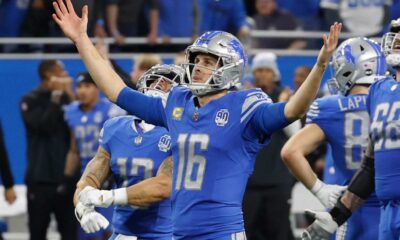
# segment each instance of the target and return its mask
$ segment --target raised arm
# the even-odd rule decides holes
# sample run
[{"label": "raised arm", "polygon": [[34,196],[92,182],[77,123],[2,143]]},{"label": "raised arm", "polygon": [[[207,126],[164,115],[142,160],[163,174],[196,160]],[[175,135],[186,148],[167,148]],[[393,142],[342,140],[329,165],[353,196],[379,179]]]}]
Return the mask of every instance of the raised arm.
[{"label": "raised arm", "polygon": [[109,190],[98,190],[91,187],[86,187],[79,196],[79,201],[88,206],[107,207],[112,204],[117,205],[132,205],[145,207],[157,202],[164,200],[170,196],[172,185],[172,176],[173,162],[172,157],[168,157],[163,162],[158,170],[156,177],[149,178],[127,188],[121,188],[108,191]]},{"label": "raised arm", "polygon": [[287,104],[286,104],[284,113],[287,119],[291,121],[298,119],[304,116],[313,100],[314,100],[318,92],[320,85],[321,80],[331,57],[337,45],[339,36],[341,30],[342,24],[340,23],[334,23],[330,28],[330,32],[329,36],[323,35],[324,44],[319,53],[316,64],[313,66],[312,70],[304,82],[301,86],[291,98]]},{"label": "raised arm", "polygon": [[71,39],[76,46],[90,74],[98,86],[106,95],[111,101],[116,102],[118,96],[122,89],[126,86],[122,80],[105,59],[102,58],[92,43],[87,34],[88,12],[88,7],[84,6],[82,10],[82,18],[78,17],[74,10],[71,0],[65,0],[66,4],[64,4],[63,0],[57,0],[57,2],[53,2],[53,6],[55,10],[55,14],[52,14],[53,19],[61,28],[66,36]]}]

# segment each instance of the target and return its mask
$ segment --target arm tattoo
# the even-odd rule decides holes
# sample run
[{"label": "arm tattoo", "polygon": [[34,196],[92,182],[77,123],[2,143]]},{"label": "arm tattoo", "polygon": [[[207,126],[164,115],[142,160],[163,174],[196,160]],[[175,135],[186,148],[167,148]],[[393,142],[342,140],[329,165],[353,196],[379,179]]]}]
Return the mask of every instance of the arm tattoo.
[{"label": "arm tattoo", "polygon": [[162,163],[158,170],[157,175],[162,174],[164,174],[170,177],[172,177],[173,165],[173,161],[172,157],[167,157]]},{"label": "arm tattoo", "polygon": [[96,188],[100,188],[101,186],[107,178],[110,172],[109,164],[110,160],[110,155],[106,150],[101,147],[100,147],[97,152],[95,156],[88,164],[81,178],[81,180],[83,180],[89,183],[89,182],[93,183],[96,187]]}]

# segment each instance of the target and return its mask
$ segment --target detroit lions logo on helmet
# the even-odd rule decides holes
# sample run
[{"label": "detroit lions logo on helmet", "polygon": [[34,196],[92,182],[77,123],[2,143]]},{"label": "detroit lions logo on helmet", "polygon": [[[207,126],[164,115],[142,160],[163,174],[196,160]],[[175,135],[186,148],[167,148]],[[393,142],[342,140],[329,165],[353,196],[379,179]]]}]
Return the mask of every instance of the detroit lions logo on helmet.
[{"label": "detroit lions logo on helmet", "polygon": [[163,135],[160,139],[158,145],[160,151],[165,152],[169,151],[171,146],[171,137],[168,135]]}]

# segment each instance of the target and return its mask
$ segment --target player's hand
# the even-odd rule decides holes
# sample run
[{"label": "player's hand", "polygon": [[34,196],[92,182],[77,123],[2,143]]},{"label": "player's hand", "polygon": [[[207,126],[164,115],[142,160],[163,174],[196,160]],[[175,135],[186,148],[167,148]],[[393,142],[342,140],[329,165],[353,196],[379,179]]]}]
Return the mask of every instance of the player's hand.
[{"label": "player's hand", "polygon": [[64,91],[65,87],[65,84],[62,78],[54,76],[53,75],[50,79],[48,86],[51,91]]},{"label": "player's hand", "polygon": [[88,10],[87,4],[82,9],[82,17],[80,18],[76,13],[70,0],[65,0],[66,4],[65,5],[63,0],[58,0],[53,2],[53,7],[56,12],[52,14],[53,19],[59,26],[67,37],[71,39],[75,44],[84,36],[88,37],[87,36]]},{"label": "player's hand", "polygon": [[338,227],[337,223],[333,220],[331,215],[327,212],[317,212],[310,210],[306,210],[305,213],[310,216],[315,218],[314,222],[302,233],[301,239],[304,240],[329,240],[332,234],[336,231]]},{"label": "player's hand", "polygon": [[79,201],[86,206],[90,206],[103,207],[107,208],[108,207],[113,203],[114,199],[114,197],[112,191],[96,189],[90,186],[86,186],[79,194]]},{"label": "player's hand", "polygon": [[320,180],[319,186],[318,188],[314,190],[312,189],[311,191],[319,200],[326,208],[333,208],[335,205],[338,199],[343,193],[347,188],[347,186],[333,185],[326,184],[321,181]]},{"label": "player's hand", "polygon": [[317,61],[319,65],[323,65],[326,67],[330,59],[330,58],[335,50],[338,43],[339,36],[342,28],[342,24],[340,23],[335,22],[334,24],[330,26],[330,32],[328,36],[324,33],[323,38],[324,44],[320,51],[318,58],[318,61]]},{"label": "player's hand", "polygon": [[10,204],[14,203],[15,202],[17,197],[15,191],[13,187],[9,187],[11,188],[5,188],[4,191],[4,196],[6,201]]},{"label": "player's hand", "polygon": [[109,221],[103,216],[99,213],[95,211],[93,206],[91,207],[85,206],[81,203],[79,202],[76,207],[75,210],[75,214],[81,226],[86,233],[93,233],[98,231],[102,228],[105,229],[109,226]]}]

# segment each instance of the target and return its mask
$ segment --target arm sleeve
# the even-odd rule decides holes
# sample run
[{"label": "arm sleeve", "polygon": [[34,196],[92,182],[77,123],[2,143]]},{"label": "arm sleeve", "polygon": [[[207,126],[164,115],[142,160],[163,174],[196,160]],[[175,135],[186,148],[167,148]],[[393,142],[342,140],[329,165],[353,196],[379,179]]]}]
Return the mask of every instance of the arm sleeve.
[{"label": "arm sleeve", "polygon": [[54,132],[54,129],[59,126],[60,119],[63,119],[63,113],[62,109],[60,105],[52,102],[50,100],[45,104],[37,104],[33,99],[29,98],[24,98],[21,102],[21,114],[24,121],[27,127],[46,133],[50,133]]},{"label": "arm sleeve", "polygon": [[290,123],[286,118],[284,113],[284,109],[287,102],[280,102],[282,103],[264,104],[257,108],[249,124],[255,129],[260,129],[264,134],[270,135],[277,130],[282,129]]},{"label": "arm sleeve", "polygon": [[9,160],[7,154],[5,146],[4,138],[2,128],[0,125],[0,172],[3,184],[5,188],[9,188],[13,186],[14,184],[13,177],[10,168],[9,164]]},{"label": "arm sleeve", "polygon": [[161,98],[150,97],[129,88],[125,87],[119,94],[116,102],[118,106],[127,111],[127,112],[136,116],[148,123],[159,126],[166,127],[167,129],[167,124],[166,117],[163,104]]},{"label": "arm sleeve", "polygon": [[367,199],[372,192],[374,191],[375,187],[374,176],[375,178],[374,157],[374,149],[372,141],[370,137],[368,141],[368,145],[360,168],[353,177],[348,187],[348,191],[353,193],[363,199]]}]

